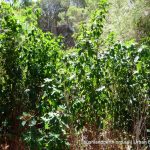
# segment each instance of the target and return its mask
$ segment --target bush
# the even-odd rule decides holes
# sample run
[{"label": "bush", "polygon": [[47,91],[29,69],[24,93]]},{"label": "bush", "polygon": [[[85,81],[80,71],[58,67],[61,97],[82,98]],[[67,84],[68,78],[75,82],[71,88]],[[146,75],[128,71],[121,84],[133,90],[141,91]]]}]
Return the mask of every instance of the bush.
[{"label": "bush", "polygon": [[0,126],[1,130],[1,135],[13,138],[15,136],[22,138],[31,149],[69,149],[70,139],[72,135],[69,128],[73,128],[75,132],[82,131],[87,126],[94,126],[98,130],[102,129],[117,130],[134,135],[133,140],[141,140],[146,137],[146,130],[150,127],[149,122],[149,81],[150,73],[149,69],[150,59],[150,55],[149,46],[146,42],[140,45],[131,41],[126,43],[116,42],[113,38],[113,34],[110,34],[105,40],[101,37],[103,33],[103,27],[108,9],[108,5],[106,1],[101,1],[99,8],[93,15],[90,24],[81,26],[81,33],[78,37],[76,48],[69,52],[65,52],[61,51],[61,38],[56,39],[52,34],[43,32],[35,26],[31,26],[29,31],[23,28],[24,23],[21,23],[14,14],[14,10],[8,5],[1,3],[1,29],[2,33],[0,38],[0,42],[2,65],[5,72],[2,76],[2,82],[0,82],[1,92],[0,98],[1,102],[0,110],[1,110],[0,118],[1,122]]}]

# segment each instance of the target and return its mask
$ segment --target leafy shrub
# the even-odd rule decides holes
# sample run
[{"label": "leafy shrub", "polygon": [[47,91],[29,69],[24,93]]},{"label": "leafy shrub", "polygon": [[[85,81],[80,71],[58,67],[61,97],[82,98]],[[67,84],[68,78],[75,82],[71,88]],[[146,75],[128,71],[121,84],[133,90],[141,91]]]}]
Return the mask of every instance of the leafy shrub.
[{"label": "leafy shrub", "polygon": [[[2,130],[1,134],[7,136],[11,133],[12,137],[16,135],[22,138],[31,149],[69,149],[69,140],[70,136],[69,128],[73,127],[76,132],[83,129],[87,124],[90,126],[94,125],[97,130],[102,129],[118,129],[134,135],[134,140],[145,138],[146,129],[149,128],[149,99],[150,73],[149,69],[150,59],[150,55],[149,46],[146,41],[142,45],[135,44],[131,41],[126,43],[116,42],[113,38],[113,34],[109,35],[106,39],[102,39],[103,28],[108,7],[107,1],[104,0],[100,2],[99,8],[93,15],[90,24],[81,26],[81,33],[78,37],[76,48],[69,52],[65,52],[61,51],[61,38],[55,38],[51,33],[44,33],[33,25],[28,31],[23,27],[24,23],[21,23],[13,13],[13,9],[8,5],[1,3],[1,27],[2,33],[0,37],[2,65],[5,72],[2,76],[2,82],[0,82],[1,92],[0,101],[1,99],[0,114],[1,122],[0,127]],[[15,127],[16,133],[12,132]]]}]

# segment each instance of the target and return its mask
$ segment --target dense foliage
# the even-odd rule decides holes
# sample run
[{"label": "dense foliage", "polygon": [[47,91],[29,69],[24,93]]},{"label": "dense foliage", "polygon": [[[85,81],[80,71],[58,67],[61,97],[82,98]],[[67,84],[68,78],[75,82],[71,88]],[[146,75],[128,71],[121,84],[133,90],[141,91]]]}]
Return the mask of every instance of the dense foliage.
[{"label": "dense foliage", "polygon": [[[148,140],[146,133],[150,126],[150,112],[149,108],[150,104],[149,100],[150,90],[150,47],[146,38],[143,43],[137,44],[131,41],[123,43],[114,41],[113,34],[108,34],[105,39],[101,37],[103,33],[103,28],[108,8],[107,1],[104,0],[99,3],[99,9],[93,13],[90,23],[82,25],[77,39],[76,46],[68,52],[62,50],[63,48],[62,39],[53,35],[50,32],[44,33],[37,27],[37,21],[39,14],[39,10],[34,8],[35,14],[33,18],[31,8],[25,10],[26,17],[22,20],[15,14],[16,9],[5,3],[0,3],[0,77],[0,134],[2,143],[4,138],[10,141],[18,137],[24,141],[26,149],[28,148],[32,150],[36,149],[60,150],[69,149],[72,143],[71,139],[73,133],[84,132],[84,129],[93,126],[97,131],[108,130],[118,130],[132,135],[132,140]],[[30,19],[35,20],[32,24]]]}]

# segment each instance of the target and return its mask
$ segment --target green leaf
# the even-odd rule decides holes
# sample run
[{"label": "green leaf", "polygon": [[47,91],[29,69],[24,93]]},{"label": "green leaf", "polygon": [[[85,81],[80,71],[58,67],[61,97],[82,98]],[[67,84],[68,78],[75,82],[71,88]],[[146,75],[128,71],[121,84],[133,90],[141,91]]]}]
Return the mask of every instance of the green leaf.
[{"label": "green leaf", "polygon": [[141,61],[139,62],[138,63],[136,66],[138,72],[140,72],[142,68],[142,62]]},{"label": "green leaf", "polygon": [[22,126],[26,126],[24,125],[28,122],[25,121],[22,121],[21,125],[22,123]]}]

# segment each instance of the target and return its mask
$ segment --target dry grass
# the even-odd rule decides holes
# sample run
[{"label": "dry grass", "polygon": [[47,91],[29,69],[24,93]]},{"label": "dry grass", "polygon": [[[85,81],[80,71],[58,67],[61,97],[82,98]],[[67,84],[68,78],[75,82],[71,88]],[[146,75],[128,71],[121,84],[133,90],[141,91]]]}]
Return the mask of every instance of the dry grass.
[{"label": "dry grass", "polygon": [[[133,142],[134,140],[134,136],[130,135],[127,133],[117,130],[109,129],[101,131],[94,126],[94,125],[92,126],[86,125],[82,131],[79,131],[81,132],[77,134],[74,129],[70,127],[70,136],[69,141],[71,145],[71,150],[132,150],[130,149],[139,150],[146,150],[148,149],[148,145],[133,144],[131,143],[127,144],[127,142]],[[126,144],[121,144],[121,142],[126,142]],[[109,143],[106,143],[107,142]]]}]

